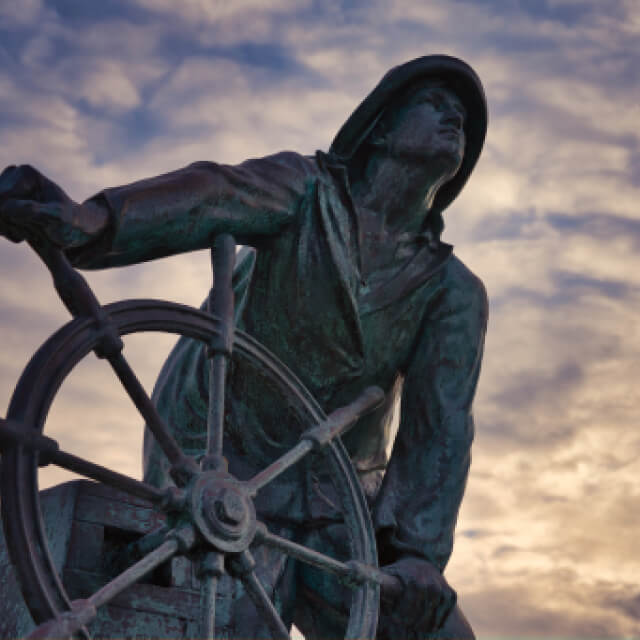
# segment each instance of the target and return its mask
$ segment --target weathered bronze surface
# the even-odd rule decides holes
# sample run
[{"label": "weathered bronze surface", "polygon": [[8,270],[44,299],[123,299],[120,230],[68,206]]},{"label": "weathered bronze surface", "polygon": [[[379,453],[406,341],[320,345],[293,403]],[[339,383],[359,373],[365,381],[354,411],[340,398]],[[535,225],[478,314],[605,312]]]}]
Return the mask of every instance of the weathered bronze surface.
[{"label": "weathered bronze surface", "polygon": [[[208,637],[284,637],[294,621],[308,638],[373,637],[377,615],[374,602],[379,584],[384,595],[378,637],[470,638],[474,636],[442,574],[451,552],[455,523],[468,472],[473,428],[471,406],[480,366],[488,311],[483,285],[441,241],[442,212],[458,194],[478,159],[486,129],[486,106],[480,81],[466,63],[444,56],[427,56],[392,69],[342,126],[329,151],[308,158],[289,151],[231,167],[203,161],[163,176],[104,191],[80,205],[31,167],[9,167],[0,177],[0,233],[15,241],[27,239],[47,263],[62,299],[76,319],[44,345],[27,369],[0,429],[3,448],[2,511],[8,543],[31,613],[40,625],[34,638],[79,631],[88,623],[98,635],[117,635],[116,627],[102,627],[123,592],[151,572],[167,588],[177,587],[173,566],[190,557],[199,567],[199,634]],[[92,350],[109,362],[147,424],[143,483],[68,455],[41,432],[54,391],[76,360]],[[70,561],[49,559],[40,520],[35,472],[38,462],[58,464],[125,492],[165,519],[158,526],[135,532],[118,557],[90,570],[93,582],[84,590],[76,564],[81,542],[71,544]],[[164,303],[128,303],[102,308],[80,275],[70,267],[105,268],[213,246],[215,285],[205,305],[214,316]],[[161,372],[152,399],[147,396],[123,355],[120,335],[139,330],[173,331],[182,335]],[[151,622],[147,614],[129,619],[126,635],[193,635],[195,627],[186,613],[179,624]],[[391,417],[397,396],[402,395],[398,435],[392,442]],[[88,520],[76,499],[70,529]],[[117,525],[92,521],[103,541]],[[103,496],[113,506],[124,502],[108,491]],[[366,507],[349,459],[355,468],[368,503]],[[60,366],[60,350],[69,353],[69,362]],[[109,613],[96,615],[96,608],[105,602]],[[248,246],[235,257],[235,241]],[[85,483],[74,494],[95,491]],[[21,537],[33,553],[20,548]]]}]

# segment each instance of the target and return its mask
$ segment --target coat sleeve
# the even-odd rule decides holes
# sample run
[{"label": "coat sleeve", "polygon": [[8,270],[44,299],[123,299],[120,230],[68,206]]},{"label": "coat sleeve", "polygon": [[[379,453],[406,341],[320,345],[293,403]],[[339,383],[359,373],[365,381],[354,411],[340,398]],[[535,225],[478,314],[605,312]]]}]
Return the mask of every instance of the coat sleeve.
[{"label": "coat sleeve", "polygon": [[105,207],[110,215],[109,227],[95,243],[68,253],[75,266],[83,268],[100,268],[133,264],[161,257],[208,247],[217,233],[233,233],[239,243],[255,245],[276,234],[295,219],[297,209],[296,204],[304,192],[307,179],[312,175],[311,160],[292,152],[284,152],[268,157],[250,160],[236,166],[224,165],[211,162],[197,162],[179,170],[156,177],[105,190],[90,199],[92,204]]},{"label": "coat sleeve", "polygon": [[402,396],[400,425],[384,480],[374,506],[374,521],[380,543],[380,556],[383,564],[394,562],[406,554],[424,558],[443,571],[452,551],[454,530],[471,460],[470,452],[474,431],[471,408],[480,369],[488,313],[486,292],[481,282],[454,257],[443,280],[443,290],[429,310],[412,360],[407,368]]}]

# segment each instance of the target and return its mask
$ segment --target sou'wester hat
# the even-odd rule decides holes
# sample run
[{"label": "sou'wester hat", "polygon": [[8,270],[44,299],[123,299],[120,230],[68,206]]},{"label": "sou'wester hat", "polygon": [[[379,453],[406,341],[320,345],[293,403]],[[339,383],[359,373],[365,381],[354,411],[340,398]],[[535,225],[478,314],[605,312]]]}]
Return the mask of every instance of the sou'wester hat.
[{"label": "sou'wester hat", "polygon": [[484,142],[487,126],[487,106],[484,91],[480,80],[474,71],[468,64],[457,58],[444,55],[428,55],[410,61],[395,67],[388,71],[379,83],[359,105],[339,130],[332,143],[328,152],[335,158],[343,162],[348,161],[355,153],[375,124],[385,108],[410,86],[429,79],[439,79],[454,91],[466,109],[466,116],[464,126],[466,144],[463,160],[460,168],[453,178],[439,189],[433,204],[432,212],[439,214],[455,199],[471,174],[479,156]]}]

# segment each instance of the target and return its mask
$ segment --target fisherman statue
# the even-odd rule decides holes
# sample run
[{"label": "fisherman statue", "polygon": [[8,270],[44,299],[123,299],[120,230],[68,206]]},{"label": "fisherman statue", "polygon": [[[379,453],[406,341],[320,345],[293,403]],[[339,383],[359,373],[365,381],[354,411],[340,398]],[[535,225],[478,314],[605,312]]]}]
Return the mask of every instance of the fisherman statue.
[{"label": "fisherman statue", "polygon": [[[471,408],[480,369],[487,318],[487,297],[482,283],[441,240],[443,212],[457,196],[476,165],[486,133],[487,111],[482,85],[471,67],[454,57],[424,56],[391,69],[344,123],[327,151],[308,156],[288,151],[232,166],[203,161],[164,175],[104,190],[80,205],[31,166],[9,167],[0,175],[0,233],[14,241],[41,237],[63,249],[74,266],[87,270],[123,266],[209,247],[217,234],[230,233],[245,247],[237,256],[234,280],[236,324],[275,353],[307,386],[327,413],[349,401],[370,384],[385,391],[384,405],[361,420],[343,439],[368,500],[376,536],[380,567],[403,583],[403,595],[381,606],[378,638],[474,638],[443,573],[452,551],[455,525],[467,478],[474,428]],[[291,444],[291,426],[281,408],[274,405],[250,368],[237,367],[229,376],[224,452],[231,471],[261,469],[266,453]],[[284,623],[297,626],[307,639],[343,638],[346,601],[336,581],[318,579],[314,569],[272,551],[268,558],[267,592],[274,594]],[[209,368],[204,345],[181,337],[166,362],[154,390],[154,401],[185,451],[196,456],[204,451]],[[256,506],[263,519],[307,546],[340,556],[347,541],[324,470],[315,468],[303,490],[283,483]],[[144,441],[144,477],[160,488],[172,483],[166,458],[148,429]],[[236,638],[270,637],[255,609],[246,606],[237,620]],[[392,415],[400,397],[399,428],[393,440]]]}]

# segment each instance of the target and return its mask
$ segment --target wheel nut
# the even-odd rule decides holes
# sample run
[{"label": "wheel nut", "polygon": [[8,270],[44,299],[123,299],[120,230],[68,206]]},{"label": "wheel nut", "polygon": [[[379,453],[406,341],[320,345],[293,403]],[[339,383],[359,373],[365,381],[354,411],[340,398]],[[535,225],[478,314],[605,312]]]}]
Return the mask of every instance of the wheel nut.
[{"label": "wheel nut", "polygon": [[245,514],[245,509],[242,500],[239,496],[232,492],[227,491],[215,501],[215,505],[216,515],[221,521],[231,525],[237,525],[241,523]]}]

